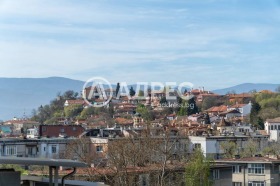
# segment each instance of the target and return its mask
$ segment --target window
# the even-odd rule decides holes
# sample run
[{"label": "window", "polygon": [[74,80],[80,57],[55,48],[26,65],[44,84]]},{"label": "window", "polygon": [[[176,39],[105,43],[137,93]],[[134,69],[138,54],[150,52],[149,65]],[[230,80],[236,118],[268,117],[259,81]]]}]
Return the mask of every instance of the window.
[{"label": "window", "polygon": [[53,145],[51,148],[51,150],[53,154],[57,153],[57,150],[56,145]]},{"label": "window", "polygon": [[33,148],[31,147],[27,147],[28,155],[32,155],[33,153]]},{"label": "window", "polygon": [[44,132],[46,131],[46,127],[44,125],[42,128],[43,133]]},{"label": "window", "polygon": [[72,131],[76,131],[77,130],[76,127],[71,128],[74,130]]},{"label": "window", "polygon": [[253,182],[249,182],[248,185],[249,186],[265,186],[265,182],[257,181],[251,181]]},{"label": "window", "polygon": [[11,146],[6,146],[6,155],[9,156],[15,156],[17,153],[17,146],[13,145],[9,145]]},{"label": "window", "polygon": [[248,164],[248,173],[251,174],[264,174],[264,168],[265,168],[264,164]]},{"label": "window", "polygon": [[233,167],[233,173],[241,173],[242,171],[242,167],[240,165],[236,165],[234,166]]},{"label": "window", "polygon": [[242,183],[240,182],[233,182],[233,186],[242,186]]},{"label": "window", "polygon": [[214,169],[213,172],[213,180],[218,180],[220,177],[219,170],[218,169]]},{"label": "window", "polygon": [[96,152],[103,152],[103,146],[96,146]]},{"label": "window", "polygon": [[278,130],[280,130],[280,125],[278,125]]},{"label": "window", "polygon": [[195,143],[194,146],[195,149],[201,149],[201,144],[199,143]]},{"label": "window", "polygon": [[65,131],[64,127],[63,129],[62,127],[60,130],[61,133],[64,133]]}]

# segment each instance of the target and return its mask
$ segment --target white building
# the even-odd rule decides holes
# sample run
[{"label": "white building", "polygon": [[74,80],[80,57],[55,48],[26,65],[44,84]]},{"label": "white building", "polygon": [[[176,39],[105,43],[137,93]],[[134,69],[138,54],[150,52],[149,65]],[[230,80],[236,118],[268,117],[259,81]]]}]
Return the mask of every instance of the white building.
[{"label": "white building", "polygon": [[252,103],[251,102],[247,104],[238,104],[238,103],[228,108],[228,112],[230,110],[238,110],[241,114],[241,116],[246,116],[250,114],[251,112],[252,107]]},{"label": "white building", "polygon": [[235,142],[237,145],[239,151],[240,149],[240,151],[246,146],[247,142],[250,138],[257,142],[260,149],[264,148],[267,144],[268,138],[267,140],[267,136],[260,135],[256,135],[250,134],[252,135],[239,135],[215,136],[189,136],[190,145],[189,146],[189,151],[191,152],[196,148],[200,148],[203,152],[205,157],[212,157],[215,159],[220,159],[224,153],[223,149],[221,147],[221,143],[224,142],[230,142],[228,141]]},{"label": "white building", "polygon": [[273,119],[267,119],[265,123],[265,130],[270,137],[269,139],[272,141],[276,141],[280,140],[280,117]]}]

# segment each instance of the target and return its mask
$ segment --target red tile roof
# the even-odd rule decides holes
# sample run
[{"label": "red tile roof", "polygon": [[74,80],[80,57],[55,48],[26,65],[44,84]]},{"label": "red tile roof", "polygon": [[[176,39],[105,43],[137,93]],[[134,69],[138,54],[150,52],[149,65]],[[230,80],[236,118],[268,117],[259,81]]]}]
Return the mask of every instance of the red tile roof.
[{"label": "red tile roof", "polygon": [[78,100],[65,100],[67,101],[69,105],[82,105],[86,102],[85,101],[81,99],[76,99]]},{"label": "red tile roof", "polygon": [[265,120],[269,123],[280,123],[280,117],[272,119],[270,119]]},{"label": "red tile roof", "polygon": [[210,108],[205,111],[207,112],[223,112],[227,111],[227,106],[226,105],[222,105],[220,106],[215,106]]}]

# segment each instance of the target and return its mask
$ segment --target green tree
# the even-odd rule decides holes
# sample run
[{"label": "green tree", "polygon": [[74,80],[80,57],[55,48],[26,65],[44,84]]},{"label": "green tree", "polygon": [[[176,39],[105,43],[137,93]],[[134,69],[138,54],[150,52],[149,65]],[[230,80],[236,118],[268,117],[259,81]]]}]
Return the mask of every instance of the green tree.
[{"label": "green tree", "polygon": [[204,124],[211,124],[211,123],[210,119],[209,114],[204,114]]},{"label": "green tree", "polygon": [[117,83],[116,90],[116,96],[117,98],[119,93],[120,87],[120,83]]},{"label": "green tree", "polygon": [[69,90],[67,91],[62,95],[63,99],[76,99],[78,97],[79,93],[73,91],[73,90]]},{"label": "green tree", "polygon": [[237,151],[237,147],[236,143],[235,143],[231,141],[230,142],[226,141],[225,142],[221,142],[221,147],[224,152],[224,156],[222,157],[227,158],[232,158],[236,155]]},{"label": "green tree", "polygon": [[138,95],[138,96],[143,97],[144,95],[144,91],[143,90],[139,90]]},{"label": "green tree", "polygon": [[95,108],[93,107],[90,107],[83,109],[81,113],[80,112],[80,117],[83,119],[85,119],[89,117],[94,114],[95,114]]},{"label": "green tree", "polygon": [[198,108],[196,104],[195,98],[192,98],[188,100],[188,106],[187,110],[189,111],[187,111],[188,115],[197,114],[199,112]]},{"label": "green tree", "polygon": [[203,99],[202,104],[202,108],[201,106],[202,111],[206,110],[214,106],[216,106],[216,98],[212,97],[205,97],[207,98]]},{"label": "green tree", "polygon": [[270,155],[279,155],[280,153],[280,142],[272,142],[268,144],[262,151],[262,155],[264,156],[269,154]]},{"label": "green tree", "polygon": [[166,104],[167,102],[167,100],[165,96],[160,99],[160,104]]},{"label": "green tree", "polygon": [[211,161],[205,158],[201,149],[196,149],[190,158],[190,160],[186,167],[186,185],[189,186],[210,186],[212,185],[212,181],[210,179],[210,171]]},{"label": "green tree", "polygon": [[131,97],[135,95],[136,93],[132,86],[131,85],[129,93]]},{"label": "green tree", "polygon": [[141,113],[142,118],[146,121],[150,121],[153,120],[153,115],[151,111],[152,110],[150,110],[142,104],[139,104],[136,109],[136,113],[137,111],[140,115]]},{"label": "green tree", "polygon": [[260,150],[258,146],[257,142],[252,139],[249,139],[243,149],[241,153],[241,157],[252,157],[261,152],[260,151]]},{"label": "green tree", "polygon": [[74,118],[76,117],[82,112],[83,108],[81,105],[71,105],[69,106],[68,106],[64,108],[65,114],[66,117],[69,118]]},{"label": "green tree", "polygon": [[179,110],[177,114],[179,116],[187,116],[188,114],[188,108],[187,107],[188,105],[186,100],[183,100],[181,106],[180,104]]},{"label": "green tree", "polygon": [[254,125],[255,126],[260,127],[258,128],[263,129],[264,127],[263,121],[262,120],[259,116],[259,113],[261,109],[261,106],[256,102],[255,101],[252,105],[252,107],[250,115],[250,123]]}]

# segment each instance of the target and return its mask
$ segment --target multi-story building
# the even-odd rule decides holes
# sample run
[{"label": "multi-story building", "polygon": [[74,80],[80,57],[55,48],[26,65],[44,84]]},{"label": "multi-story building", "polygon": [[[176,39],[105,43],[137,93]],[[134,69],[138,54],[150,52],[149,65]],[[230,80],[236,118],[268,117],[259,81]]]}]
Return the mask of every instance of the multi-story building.
[{"label": "multi-story building", "polygon": [[240,152],[246,145],[249,139],[251,139],[258,143],[258,148],[261,149],[265,147],[267,145],[268,141],[268,137],[263,135],[234,135],[234,132],[233,134],[229,134],[229,135],[225,134],[225,136],[189,136],[190,146],[188,147],[190,147],[189,151],[191,152],[192,151],[196,148],[201,148],[203,152],[206,157],[214,157],[214,159],[219,159],[223,156],[224,152],[221,146],[222,141],[223,142],[227,142],[232,141],[230,142],[235,142]]},{"label": "multi-story building", "polygon": [[268,138],[272,141],[276,141],[280,140],[280,117],[273,119],[267,119],[265,123],[265,130],[270,137]]},{"label": "multi-story building", "polygon": [[279,186],[280,178],[279,169],[280,171],[280,160],[276,158],[266,157],[250,157],[248,158],[239,158],[229,159],[217,160],[216,163],[220,163],[227,164],[232,166],[232,185],[235,186]]},{"label": "multi-story building", "polygon": [[74,139],[54,138],[30,139],[8,138],[2,138],[4,139],[0,139],[0,156],[4,156],[25,157],[30,157],[51,158],[61,158],[63,157],[65,152],[66,146],[69,142],[73,140]]}]

